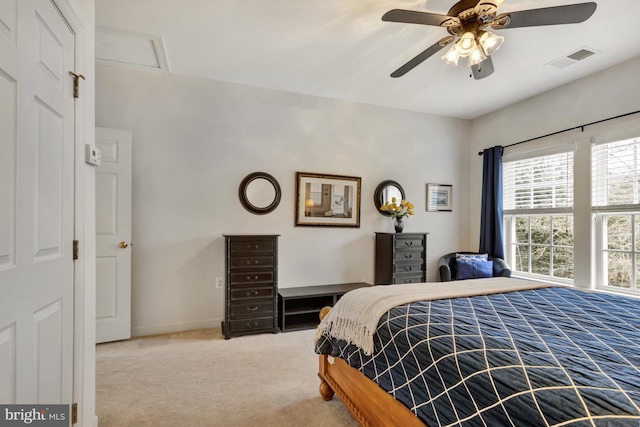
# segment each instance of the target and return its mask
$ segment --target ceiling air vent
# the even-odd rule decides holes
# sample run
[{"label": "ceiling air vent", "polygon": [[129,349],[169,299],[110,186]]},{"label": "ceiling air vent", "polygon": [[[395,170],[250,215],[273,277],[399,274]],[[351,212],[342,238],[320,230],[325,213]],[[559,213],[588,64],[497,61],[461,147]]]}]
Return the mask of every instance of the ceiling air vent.
[{"label": "ceiling air vent", "polygon": [[582,60],[590,56],[594,55],[598,51],[592,48],[584,47],[572,53],[545,64],[553,66],[557,68],[564,68],[574,63]]},{"label": "ceiling air vent", "polygon": [[95,35],[95,45],[96,63],[121,67],[156,71],[169,72],[169,67],[162,37],[121,31],[101,27],[97,27]]},{"label": "ceiling air vent", "polygon": [[567,56],[567,57],[576,61],[579,61],[586,58],[587,57],[592,55],[596,53],[595,52],[591,50],[585,49],[584,48],[572,54]]}]

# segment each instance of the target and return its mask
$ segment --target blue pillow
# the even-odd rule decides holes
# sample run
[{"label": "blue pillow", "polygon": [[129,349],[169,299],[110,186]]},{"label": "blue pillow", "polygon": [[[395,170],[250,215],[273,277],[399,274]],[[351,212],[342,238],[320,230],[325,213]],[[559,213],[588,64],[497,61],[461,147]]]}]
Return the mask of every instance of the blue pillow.
[{"label": "blue pillow", "polygon": [[456,280],[460,280],[493,277],[493,261],[472,260],[468,261],[462,260],[456,261]]}]

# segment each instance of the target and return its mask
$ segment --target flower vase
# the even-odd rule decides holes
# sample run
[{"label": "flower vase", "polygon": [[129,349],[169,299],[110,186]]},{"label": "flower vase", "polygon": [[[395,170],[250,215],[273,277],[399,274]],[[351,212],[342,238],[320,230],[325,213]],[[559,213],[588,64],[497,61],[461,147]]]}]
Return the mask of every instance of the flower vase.
[{"label": "flower vase", "polygon": [[394,226],[396,233],[402,233],[404,227],[404,223],[402,218],[395,218],[394,222]]}]

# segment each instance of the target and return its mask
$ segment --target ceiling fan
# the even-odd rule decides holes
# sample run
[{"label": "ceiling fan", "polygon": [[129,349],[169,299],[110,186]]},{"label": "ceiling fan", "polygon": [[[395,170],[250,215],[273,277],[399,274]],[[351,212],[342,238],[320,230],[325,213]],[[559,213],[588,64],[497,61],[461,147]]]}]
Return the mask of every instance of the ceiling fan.
[{"label": "ceiling fan", "polygon": [[502,44],[504,37],[492,33],[486,29],[498,30],[527,27],[579,23],[584,22],[593,15],[597,6],[595,2],[591,2],[534,9],[497,14],[497,10],[503,0],[460,0],[444,15],[426,12],[397,9],[390,10],[382,16],[382,21],[406,23],[445,27],[450,35],[440,40],[419,54],[392,73],[391,77],[400,77],[448,45],[453,45],[441,59],[451,65],[457,65],[460,58],[466,57],[475,79],[482,79],[493,73],[494,69],[491,56]]}]

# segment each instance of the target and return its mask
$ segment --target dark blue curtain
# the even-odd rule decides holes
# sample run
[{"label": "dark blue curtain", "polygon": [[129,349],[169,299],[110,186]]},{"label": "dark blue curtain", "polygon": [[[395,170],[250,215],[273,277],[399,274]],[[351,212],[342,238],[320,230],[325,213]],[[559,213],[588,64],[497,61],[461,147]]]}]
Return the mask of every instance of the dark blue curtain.
[{"label": "dark blue curtain", "polygon": [[487,253],[492,256],[504,259],[503,230],[503,209],[502,186],[502,146],[496,146],[496,147],[485,149],[483,153],[483,174],[482,197],[481,225],[479,253]]}]

